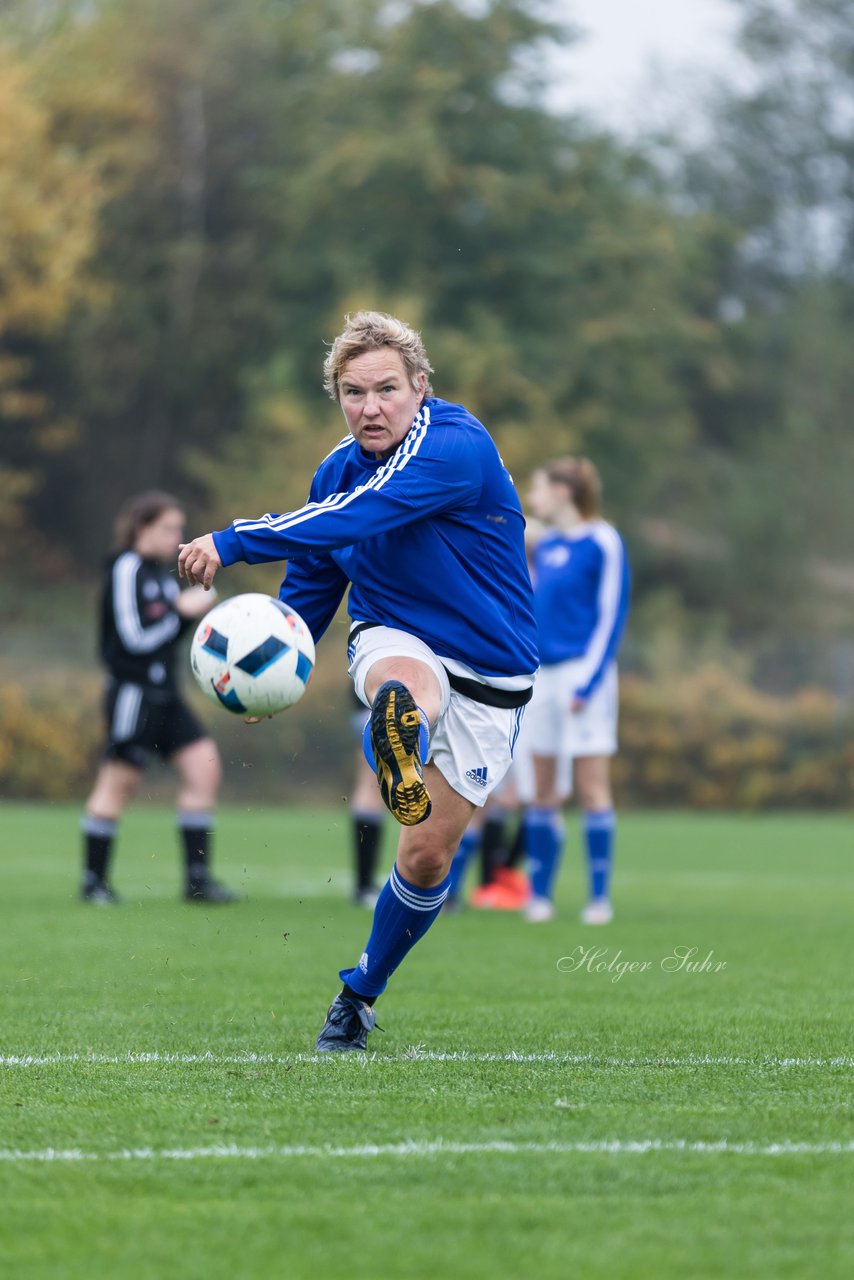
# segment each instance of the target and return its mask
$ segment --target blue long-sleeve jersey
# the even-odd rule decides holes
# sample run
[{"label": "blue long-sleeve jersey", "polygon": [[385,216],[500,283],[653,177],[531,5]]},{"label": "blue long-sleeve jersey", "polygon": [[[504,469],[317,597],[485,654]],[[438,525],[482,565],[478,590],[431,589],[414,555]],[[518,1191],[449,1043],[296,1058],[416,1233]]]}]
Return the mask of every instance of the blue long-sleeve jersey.
[{"label": "blue long-sleeve jersey", "polygon": [[279,595],[304,618],[316,641],[327,629],[349,584],[348,611],[353,619],[401,629],[422,639],[438,656],[458,661],[487,678],[534,674],[538,664],[532,590],[524,550],[524,520],[516,490],[486,429],[463,407],[432,397],[424,402],[404,440],[389,457],[379,460],[364,451],[352,436],[345,437],[320,465],[312,482],[308,503],[297,511],[234,521],[230,528],[213,534],[223,566],[241,560],[251,563],[288,559],[289,565]]},{"label": "blue long-sleeve jersey", "polygon": [[567,533],[551,532],[535,547],[532,568],[540,655],[544,666],[572,659],[582,663],[575,695],[587,699],[598,685],[609,663],[616,657],[628,615],[630,592],[630,571],[624,545],[617,531],[603,519],[586,522]]}]

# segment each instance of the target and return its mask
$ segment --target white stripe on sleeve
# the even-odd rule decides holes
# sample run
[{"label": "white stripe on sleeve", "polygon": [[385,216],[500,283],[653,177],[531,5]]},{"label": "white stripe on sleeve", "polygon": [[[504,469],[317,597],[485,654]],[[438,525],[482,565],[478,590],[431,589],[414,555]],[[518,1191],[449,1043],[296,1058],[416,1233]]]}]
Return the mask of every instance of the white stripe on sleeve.
[{"label": "white stripe on sleeve", "polygon": [[178,635],[181,623],[177,614],[171,612],[149,627],[144,627],[137,603],[137,579],[142,560],[136,552],[128,551],[118,557],[113,568],[113,606],[116,628],[123,645],[128,652],[136,654],[151,653]]},{"label": "white stripe on sleeve", "polygon": [[234,530],[239,533],[265,529],[281,533],[334,510],[338,510],[348,506],[366,492],[381,490],[396,474],[403,470],[412,457],[417,454],[424,439],[430,420],[429,408],[425,405],[414,420],[413,426],[400,446],[388,461],[363,485],[350,492],[340,492],[331,494],[319,502],[312,502],[295,511],[276,516],[268,514],[259,519],[238,519],[234,521]]},{"label": "white stripe on sleeve", "polygon": [[621,590],[624,552],[620,538],[615,529],[604,521],[600,521],[590,526],[589,534],[601,548],[603,555],[603,563],[598,596],[598,613],[597,622],[584,655],[577,665],[581,675],[577,687],[582,688],[587,685],[601,665],[617,621]]}]

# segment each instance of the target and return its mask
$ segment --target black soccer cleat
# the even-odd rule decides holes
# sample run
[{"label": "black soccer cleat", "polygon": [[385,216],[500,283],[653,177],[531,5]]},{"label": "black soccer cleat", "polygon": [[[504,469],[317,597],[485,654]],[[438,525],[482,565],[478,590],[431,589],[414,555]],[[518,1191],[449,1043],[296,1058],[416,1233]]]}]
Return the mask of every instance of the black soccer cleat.
[{"label": "black soccer cleat", "polygon": [[233,903],[241,900],[239,895],[211,877],[189,882],[186,888],[184,896],[185,901],[195,903],[204,903],[220,905]]},{"label": "black soccer cleat", "polygon": [[84,885],[81,891],[81,900],[94,905],[118,905],[121,900],[114,890],[105,881],[100,880]]},{"label": "black soccer cleat", "polygon": [[367,1034],[376,1027],[376,1014],[372,1007],[343,993],[335,997],[327,1012],[326,1020],[316,1042],[316,1052],[337,1052],[366,1051]]},{"label": "black soccer cleat", "polygon": [[431,811],[432,803],[424,782],[420,750],[421,716],[413,697],[405,685],[397,681],[387,681],[378,690],[371,712],[371,738],[380,792],[384,803],[398,822],[406,826],[414,826],[426,820]]}]

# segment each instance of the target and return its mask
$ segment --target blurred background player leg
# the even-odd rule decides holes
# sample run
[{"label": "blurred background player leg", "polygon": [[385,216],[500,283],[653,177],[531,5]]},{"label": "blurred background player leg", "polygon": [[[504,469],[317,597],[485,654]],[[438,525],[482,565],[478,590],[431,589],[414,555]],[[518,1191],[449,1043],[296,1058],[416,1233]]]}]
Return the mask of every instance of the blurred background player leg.
[{"label": "blurred background player leg", "polygon": [[137,790],[142,769],[121,760],[107,759],[100,766],[93,789],[87,801],[85,814],[81,824],[84,841],[84,868],[81,894],[82,900],[98,905],[110,905],[120,901],[110,882],[110,869],[117,826],[125,807]]},{"label": "blurred background player leg", "polygon": [[611,664],[598,688],[583,711],[572,719],[570,747],[576,754],[573,762],[575,781],[581,815],[583,845],[588,875],[588,900],[581,914],[582,923],[599,925],[609,923],[613,917],[610,892],[616,822],[610,776],[610,760],[617,750],[618,676],[616,664]]},{"label": "blurred background player leg", "polygon": [[469,865],[482,839],[483,823],[483,811],[478,809],[473,816],[471,821],[462,836],[450,868],[450,884],[447,897],[442,910],[444,914],[452,914],[461,910],[464,904],[464,884]]},{"label": "blurred background player leg", "polygon": [[614,915],[609,896],[614,845],[615,819],[610,779],[610,757],[616,752],[617,730],[617,664],[610,663],[602,680],[590,698],[567,717],[563,749],[570,756],[581,821],[582,842],[588,885],[587,902],[581,914],[582,922],[588,924],[608,924]]},{"label": "blurred background player leg", "polygon": [[[521,811],[522,795],[530,799],[533,794],[532,765],[529,753],[517,743],[513,762],[502,784],[491,797],[486,811],[481,840],[481,885],[472,893],[471,904],[478,909],[495,910],[518,910],[525,904],[530,892],[529,884],[521,865],[524,860]],[[511,830],[514,816],[516,820],[516,830]],[[530,788],[525,782],[530,777]]]},{"label": "blurred background player leg", "polygon": [[564,833],[563,808],[572,789],[571,760],[566,749],[567,723],[570,716],[568,663],[540,669],[531,704],[520,735],[523,753],[530,752],[531,766],[526,784],[526,798],[531,797],[522,818],[522,833],[530,883],[530,894],[523,908],[525,919],[531,923],[544,923],[555,916],[554,891],[563,851]]},{"label": "blurred background player leg", "polygon": [[491,796],[484,814],[480,843],[480,888],[493,883],[497,869],[506,865],[508,858],[506,831],[509,813],[501,801]]},{"label": "blurred background player leg", "polygon": [[181,779],[176,805],[176,818],[185,864],[185,880],[184,897],[187,902],[222,904],[239,900],[237,895],[212,877],[211,869],[214,820],[213,813],[221,780],[221,767],[218,750],[212,739],[204,736],[175,751],[170,759]]},{"label": "blurred background player leg", "polygon": [[534,753],[536,788],[534,802],[526,810],[523,822],[525,847],[527,858],[531,892],[524,908],[525,919],[530,923],[545,923],[555,916],[554,889],[563,851],[564,829],[557,786],[558,768],[558,756],[545,756]]},{"label": "blurred background player leg", "polygon": [[609,786],[609,757],[601,756],[580,758],[575,762],[578,791],[582,808],[582,831],[588,871],[588,901],[581,914],[582,922],[588,924],[607,924],[614,917],[610,899],[610,888],[616,820]]},{"label": "blurred background player leg", "polygon": [[354,699],[358,710],[354,712],[352,724],[357,739],[353,767],[354,776],[350,802],[354,875],[353,903],[373,911],[380,893],[376,881],[386,810],[377,788],[376,775],[366,760],[362,745],[365,728],[370,720],[370,712],[354,694]]}]

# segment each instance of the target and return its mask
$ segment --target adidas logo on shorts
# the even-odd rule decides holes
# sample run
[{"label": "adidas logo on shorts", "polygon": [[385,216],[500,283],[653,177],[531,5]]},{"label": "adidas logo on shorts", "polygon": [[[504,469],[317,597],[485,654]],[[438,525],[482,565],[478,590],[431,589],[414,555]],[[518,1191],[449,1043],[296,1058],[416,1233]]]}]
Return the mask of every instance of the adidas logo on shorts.
[{"label": "adidas logo on shorts", "polygon": [[487,767],[479,767],[467,771],[466,776],[484,788],[487,784]]}]

